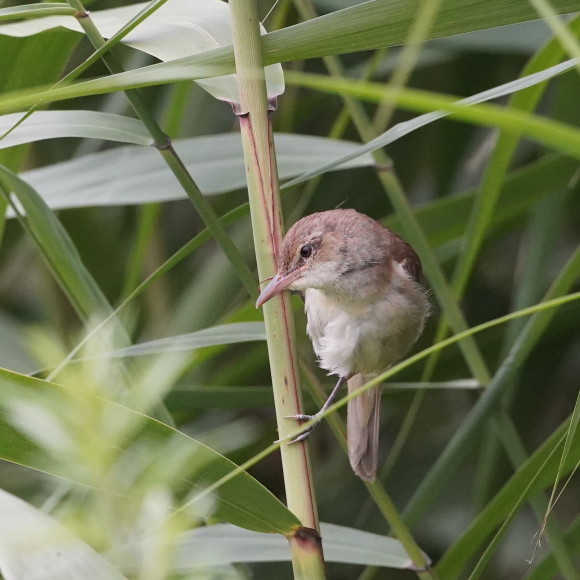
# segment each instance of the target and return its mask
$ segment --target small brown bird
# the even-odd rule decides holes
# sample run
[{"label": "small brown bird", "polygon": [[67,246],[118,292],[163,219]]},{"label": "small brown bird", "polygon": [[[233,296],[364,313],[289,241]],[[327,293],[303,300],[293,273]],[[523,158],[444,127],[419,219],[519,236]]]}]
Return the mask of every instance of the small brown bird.
[{"label": "small brown bird", "polygon": [[[307,331],[322,368],[340,377],[324,407],[315,416],[299,415],[292,417],[303,421],[315,418],[329,406],[346,379],[350,393],[372,378],[383,372],[407,353],[420,335],[429,312],[429,305],[425,291],[420,284],[421,264],[413,249],[395,233],[367,216],[350,209],[339,209],[312,214],[301,219],[290,228],[283,242],[278,260],[278,272],[260,294],[256,306],[260,306],[285,289],[304,292]],[[349,401],[347,423],[349,458],[354,472],[364,480],[373,481],[377,470],[381,387],[378,386]],[[293,442],[305,439],[311,432],[311,427],[299,435]]]}]

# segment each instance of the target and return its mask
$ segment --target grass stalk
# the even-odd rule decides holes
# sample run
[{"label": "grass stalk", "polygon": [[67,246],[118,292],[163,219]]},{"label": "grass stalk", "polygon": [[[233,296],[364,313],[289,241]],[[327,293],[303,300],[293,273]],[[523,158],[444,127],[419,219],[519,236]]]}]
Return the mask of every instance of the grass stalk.
[{"label": "grass stalk", "polygon": [[[164,160],[177,179],[198,213],[226,255],[251,297],[256,297],[255,283],[251,272],[240,253],[222,227],[210,204],[206,200],[187,169],[172,146],[171,140],[163,131],[136,90],[130,90],[125,93],[133,108],[150,133],[154,141],[154,145],[160,152]],[[69,4],[78,11],[77,18],[89,40],[97,50],[102,48],[106,43],[81,2],[77,0],[69,0]],[[123,72],[121,66],[111,51],[102,55],[103,61],[112,74]]]},{"label": "grass stalk", "polygon": [[[232,0],[230,4],[235,60],[240,93],[239,116],[246,167],[249,200],[259,276],[263,280],[276,272],[276,258],[282,238],[282,220],[276,162],[268,100],[266,90],[257,8],[254,0]],[[318,530],[318,519],[307,447],[303,442],[292,445],[281,445],[281,453],[288,507],[303,524],[289,539],[295,578],[313,579],[325,578],[322,546]],[[295,334],[289,296],[285,292],[263,306],[278,428],[280,438],[285,438],[296,425],[285,416],[302,413],[297,353],[295,347]]]},{"label": "grass stalk", "polygon": [[[501,410],[493,420],[493,426],[502,442],[514,471],[521,467],[529,457],[527,452],[512,420],[507,413]],[[576,580],[579,574],[571,554],[566,547],[562,530],[556,518],[552,517],[546,521],[545,528],[546,536],[560,572],[566,580]],[[529,502],[540,527],[545,516],[549,510],[549,504],[543,493],[530,498]]]}]

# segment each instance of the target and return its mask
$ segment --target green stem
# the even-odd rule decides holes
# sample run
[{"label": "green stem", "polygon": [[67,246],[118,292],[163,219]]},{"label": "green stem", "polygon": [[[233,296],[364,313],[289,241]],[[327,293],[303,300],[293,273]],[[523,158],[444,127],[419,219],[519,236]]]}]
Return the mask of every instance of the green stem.
[{"label": "green stem", "polygon": [[[259,276],[263,280],[276,272],[276,259],[282,238],[282,221],[275,154],[262,58],[262,49],[257,8],[254,0],[231,0],[230,5],[236,70],[240,93],[238,109],[246,167],[249,200]],[[289,538],[294,574],[296,578],[314,580],[325,577],[322,546],[318,532],[318,519],[307,447],[304,443],[281,445],[281,454],[288,507],[304,525]],[[296,424],[285,416],[302,413],[294,327],[289,296],[284,293],[264,305],[264,314],[279,436],[284,439]]]}]

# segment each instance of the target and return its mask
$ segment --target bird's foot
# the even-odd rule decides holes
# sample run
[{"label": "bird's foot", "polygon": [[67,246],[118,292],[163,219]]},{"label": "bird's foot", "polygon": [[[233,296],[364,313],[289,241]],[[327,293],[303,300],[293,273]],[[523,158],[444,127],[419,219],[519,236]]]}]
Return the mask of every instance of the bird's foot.
[{"label": "bird's foot", "polygon": [[[286,416],[285,418],[290,419],[294,419],[303,422],[309,421],[316,418],[316,421],[302,431],[295,437],[291,440],[286,443],[290,444],[294,444],[303,441],[308,438],[316,426],[320,423],[321,419],[317,419],[317,418],[320,413],[313,414],[315,415],[299,414]],[[274,443],[284,442],[289,438],[283,438],[278,440],[274,441]]]},{"label": "bird's foot", "polygon": [[[303,441],[308,438],[317,425],[321,422],[324,413],[333,402],[343,383],[346,381],[346,377],[340,377],[336,385],[322,408],[314,415],[298,414],[286,416],[287,419],[295,419],[299,421],[313,421],[311,425],[302,430],[295,438],[288,442],[289,445]],[[282,441],[285,439],[281,439],[274,442],[277,443]]]},{"label": "bird's foot", "polygon": [[297,443],[303,441],[308,438],[315,428],[320,423],[321,419],[317,417],[321,414],[317,413],[313,415],[301,414],[286,416],[287,419],[295,419],[299,421],[304,422],[314,420],[316,421],[313,423],[298,434],[295,438],[288,442],[288,444],[292,444]]}]

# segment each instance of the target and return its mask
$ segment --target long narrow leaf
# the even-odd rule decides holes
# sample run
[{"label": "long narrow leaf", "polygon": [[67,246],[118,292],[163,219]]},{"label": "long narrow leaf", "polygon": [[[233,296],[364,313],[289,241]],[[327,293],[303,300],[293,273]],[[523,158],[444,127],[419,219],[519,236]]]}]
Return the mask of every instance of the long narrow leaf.
[{"label": "long narrow leaf", "polygon": [[[396,45],[403,41],[414,14],[414,0],[374,0],[369,2],[266,35],[263,39],[265,65],[275,63]],[[195,56],[181,59],[82,83],[74,86],[39,92],[35,91],[4,96],[0,101],[0,112],[7,112],[36,104],[157,84],[227,75],[233,72],[233,50],[230,46],[211,50]],[[501,0],[477,0],[468,4],[454,0],[447,0],[443,5],[440,18],[431,32],[431,38],[435,38],[529,20],[537,17],[526,0],[515,0],[507,5]],[[575,0],[555,0],[554,7],[560,13],[572,12],[578,8]]]},{"label": "long narrow leaf", "polygon": [[[92,111],[43,111],[35,112],[16,128],[0,141],[0,148],[6,148],[26,143],[36,142],[45,139],[52,139],[66,137],[75,137],[100,139],[146,146],[152,145],[153,141],[150,135],[139,120],[119,115]],[[17,113],[8,115],[0,116],[0,135],[11,129],[21,119],[22,115]]]},{"label": "long narrow leaf", "polygon": [[[20,405],[24,401],[33,403],[39,401],[47,413],[54,413],[56,417],[61,413],[64,395],[63,386],[27,377],[0,368],[0,457],[5,460],[48,473],[80,485],[94,487],[94,482],[86,472],[75,480],[70,479],[69,472],[29,438],[13,427],[10,421],[10,402],[16,398]],[[246,473],[242,473],[215,491],[216,504],[215,517],[255,531],[288,534],[298,522],[282,503],[260,484]],[[143,440],[163,441],[175,437],[188,449],[198,466],[195,478],[188,481],[189,485],[201,491],[236,468],[235,464],[201,443],[164,424],[123,406],[100,398],[96,402],[96,396],[79,389],[77,396],[86,398],[86,405],[104,405],[103,413],[111,424],[142,424],[140,436]],[[114,447],[115,443],[104,438],[101,444],[107,449]],[[111,491],[103,489],[104,494]]]},{"label": "long narrow leaf", "polygon": [[[469,105],[486,102],[536,85],[561,74],[573,68],[577,64],[573,58],[565,62],[555,65],[537,73],[529,75],[457,101],[456,105]],[[402,122],[395,125],[378,137],[360,147],[360,154],[367,153],[386,146],[424,126],[452,114],[448,111],[434,111],[419,116],[409,121]],[[335,167],[353,159],[356,154],[354,153],[334,160],[309,172],[305,173],[285,184],[284,187],[290,187],[328,171]]]},{"label": "long narrow leaf", "polygon": [[0,183],[3,187],[5,193],[13,193],[16,197],[27,215],[26,221],[37,247],[42,254],[57,280],[77,310],[80,316],[87,319],[91,316],[102,315],[110,312],[111,308],[103,294],[83,263],[74,245],[63,227],[39,195],[30,186],[4,167],[0,165]]},{"label": "long narrow leaf", "polygon": [[92,548],[73,534],[54,519],[20,499],[0,489],[0,568],[5,580],[44,580],[48,578],[57,578],[61,580],[124,580],[125,576]]},{"label": "long narrow leaf", "polygon": [[[480,514],[476,517],[463,535],[448,551],[439,562],[436,567],[437,572],[444,578],[452,580],[458,577],[463,567],[495,528],[500,525],[511,511],[524,503],[533,494],[540,490],[544,489],[554,482],[558,471],[560,455],[554,451],[563,448],[563,439],[569,427],[569,421],[565,421],[548,439],[525,463],[509,480]],[[569,456],[562,468],[562,475],[569,473],[574,467],[579,458],[578,453],[573,456]],[[522,491],[535,475],[539,476],[533,480],[533,485],[528,488],[525,495],[521,495]],[[580,438],[576,436],[575,441],[576,449],[580,449]],[[544,468],[540,471],[542,464]]]},{"label": "long narrow leaf", "polygon": [[[52,209],[75,207],[139,204],[186,198],[185,194],[154,149],[134,146],[125,146],[22,173],[20,177],[36,190]],[[176,140],[174,147],[204,194],[211,195],[243,188],[245,184],[244,167],[240,137],[234,133]],[[299,174],[307,167],[320,164],[320,161],[358,149],[359,145],[350,142],[298,135],[275,135],[275,142],[278,149],[278,164],[280,176],[287,177]],[[344,167],[369,166],[373,164],[372,158],[367,155]]]},{"label": "long narrow leaf", "polygon": [[234,344],[252,341],[263,341],[267,339],[263,322],[241,322],[218,326],[183,335],[167,337],[134,345],[107,353],[98,354],[96,358],[121,358],[159,354],[170,352],[188,351],[211,346]]}]

